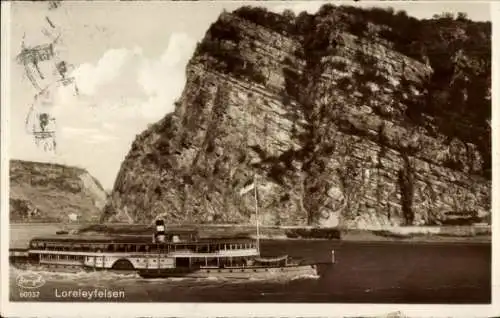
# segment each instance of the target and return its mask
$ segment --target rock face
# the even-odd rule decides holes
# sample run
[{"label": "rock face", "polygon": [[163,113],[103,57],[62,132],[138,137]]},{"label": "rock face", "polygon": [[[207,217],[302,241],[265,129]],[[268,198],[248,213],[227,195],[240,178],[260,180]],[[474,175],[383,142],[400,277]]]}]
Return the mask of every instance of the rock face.
[{"label": "rock face", "polygon": [[97,221],[107,200],[107,195],[99,182],[83,169],[61,165],[17,160],[10,160],[10,222],[54,222],[77,221]]},{"label": "rock face", "polygon": [[[169,222],[253,223],[255,205],[253,192],[243,193],[242,189],[256,179],[260,222],[269,225],[310,225],[360,227],[364,228],[385,225],[405,225],[441,224],[457,218],[477,220],[490,216],[490,180],[489,73],[489,25],[446,16],[434,20],[420,21],[400,13],[377,9],[368,11],[347,7],[335,7],[326,5],[315,16],[303,13],[296,17],[289,12],[279,15],[257,8],[243,8],[231,13],[224,12],[210,28],[188,65],[186,85],[174,111],[137,137],[123,163],[115,184],[110,203],[105,207],[104,220],[124,211],[137,222],[148,222],[161,215]],[[439,38],[427,39],[428,34]]]}]

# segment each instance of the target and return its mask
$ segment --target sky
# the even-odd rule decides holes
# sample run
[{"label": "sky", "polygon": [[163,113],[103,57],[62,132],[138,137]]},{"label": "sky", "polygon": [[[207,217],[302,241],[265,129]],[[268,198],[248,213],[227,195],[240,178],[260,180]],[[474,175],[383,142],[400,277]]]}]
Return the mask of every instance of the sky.
[{"label": "sky", "polygon": [[[174,110],[174,101],[179,98],[185,83],[185,67],[193,53],[197,42],[201,40],[210,24],[215,21],[223,9],[230,11],[247,4],[263,6],[275,12],[290,9],[298,13],[304,10],[314,14],[325,1],[255,2],[226,1],[216,2],[114,2],[100,1],[88,2],[68,1],[55,10],[48,10],[47,3],[33,2],[15,2],[11,4],[10,38],[7,58],[11,61],[10,78],[10,116],[7,123],[11,140],[7,150],[10,158],[46,162],[53,162],[85,168],[102,183],[106,189],[111,189],[120,166],[136,135]],[[32,136],[26,131],[25,120],[36,92],[26,76],[24,67],[15,62],[22,41],[31,46],[46,42],[47,38],[40,30],[49,28],[46,16],[61,29],[60,56],[73,65],[71,73],[78,88],[78,95],[72,85],[55,87],[50,109],[56,120],[57,153],[46,152],[35,146]],[[444,1],[440,2],[397,3],[389,4],[396,10],[405,10],[408,14],[421,18],[430,18],[434,13],[449,12],[466,12],[472,20],[490,20],[488,4]],[[347,4],[366,7],[377,6],[388,6],[389,2],[347,2]],[[41,66],[43,74],[49,74],[43,82],[48,84],[51,77],[48,63]]]}]

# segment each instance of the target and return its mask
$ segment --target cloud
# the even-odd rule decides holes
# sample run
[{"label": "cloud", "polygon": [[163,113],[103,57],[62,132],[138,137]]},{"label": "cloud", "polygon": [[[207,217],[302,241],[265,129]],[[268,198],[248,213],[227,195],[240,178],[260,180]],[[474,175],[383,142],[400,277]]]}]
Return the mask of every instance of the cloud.
[{"label": "cloud", "polygon": [[99,87],[114,80],[119,74],[122,68],[133,53],[126,49],[122,48],[120,49],[112,49],[106,52],[97,63],[96,65],[88,63],[83,64],[76,68],[72,73],[75,78],[81,93],[89,95],[93,95]]},{"label": "cloud", "polygon": [[165,113],[173,111],[175,99],[179,97],[185,84],[185,66],[193,54],[196,43],[193,39],[183,33],[178,33],[171,36],[168,46],[162,55],[159,60],[144,60],[141,65],[138,76],[138,83],[142,88],[145,93],[149,96],[141,108],[145,118],[154,118],[157,112]]},{"label": "cloud", "polygon": [[31,156],[43,162],[46,156],[48,161],[54,161],[82,166],[96,173],[96,177],[102,181],[107,187],[111,186],[121,162],[130,149],[131,141],[149,125],[159,120],[174,109],[174,102],[181,95],[185,82],[185,67],[193,53],[196,43],[194,39],[182,33],[171,35],[169,41],[162,54],[156,57],[146,56],[140,48],[115,48],[104,52],[97,62],[92,62],[76,65],[72,73],[80,94],[75,94],[75,88],[71,85],[54,87],[50,109],[57,121],[57,141],[58,153],[56,157],[50,154],[44,155],[42,151],[30,150]]},{"label": "cloud", "polygon": [[63,127],[62,132],[66,135],[72,136],[76,135],[79,136],[86,135],[99,132],[99,130],[94,128],[81,128],[67,127]]},{"label": "cloud", "polygon": [[111,135],[107,134],[92,134],[94,135],[89,135],[84,141],[87,143],[96,144],[100,144],[104,142],[115,142],[120,139],[116,136]]}]

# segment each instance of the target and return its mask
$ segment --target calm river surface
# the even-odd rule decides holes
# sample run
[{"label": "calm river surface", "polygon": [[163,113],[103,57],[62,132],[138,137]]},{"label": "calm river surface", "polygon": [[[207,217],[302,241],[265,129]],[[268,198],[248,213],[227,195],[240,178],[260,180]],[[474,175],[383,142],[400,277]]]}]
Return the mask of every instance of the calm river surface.
[{"label": "calm river surface", "polygon": [[[396,242],[359,242],[283,240],[283,241],[262,241],[263,255],[286,254],[317,262],[326,262],[330,260],[331,250],[335,249],[336,263],[319,266],[319,277],[300,277],[290,280],[263,281],[253,280],[235,281],[215,279],[142,279],[133,274],[121,274],[101,272],[58,273],[10,268],[10,298],[14,301],[89,301],[81,296],[63,298],[64,291],[86,290],[90,291],[95,289],[122,292],[119,298],[94,299],[90,301],[161,302],[325,302],[396,303],[491,303],[491,245],[483,243],[418,243]],[[38,291],[36,298],[27,299],[21,295],[22,290],[16,284],[17,275],[35,273],[43,275],[45,283]]]}]

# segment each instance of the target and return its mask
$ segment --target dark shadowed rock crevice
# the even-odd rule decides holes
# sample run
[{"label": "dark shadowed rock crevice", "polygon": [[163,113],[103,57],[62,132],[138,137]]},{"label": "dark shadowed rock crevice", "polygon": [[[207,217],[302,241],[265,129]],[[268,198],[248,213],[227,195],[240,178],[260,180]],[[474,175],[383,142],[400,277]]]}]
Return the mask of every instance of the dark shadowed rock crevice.
[{"label": "dark shadowed rock crevice", "polygon": [[186,84],[173,112],[137,137],[120,170],[108,205],[101,219],[114,220],[123,213],[136,222],[149,222],[160,215],[172,223],[192,222],[207,223],[248,223],[254,221],[254,199],[252,193],[240,194],[240,190],[256,176],[261,222],[268,225],[311,225],[359,227],[386,225],[408,225],[441,224],[457,213],[469,219],[480,220],[490,214],[491,181],[490,98],[490,24],[445,16],[429,20],[416,20],[403,13],[377,9],[369,10],[325,5],[314,15],[302,13],[296,17],[289,12],[279,15],[257,8],[241,8],[232,13],[223,13],[209,29],[186,68]]}]

